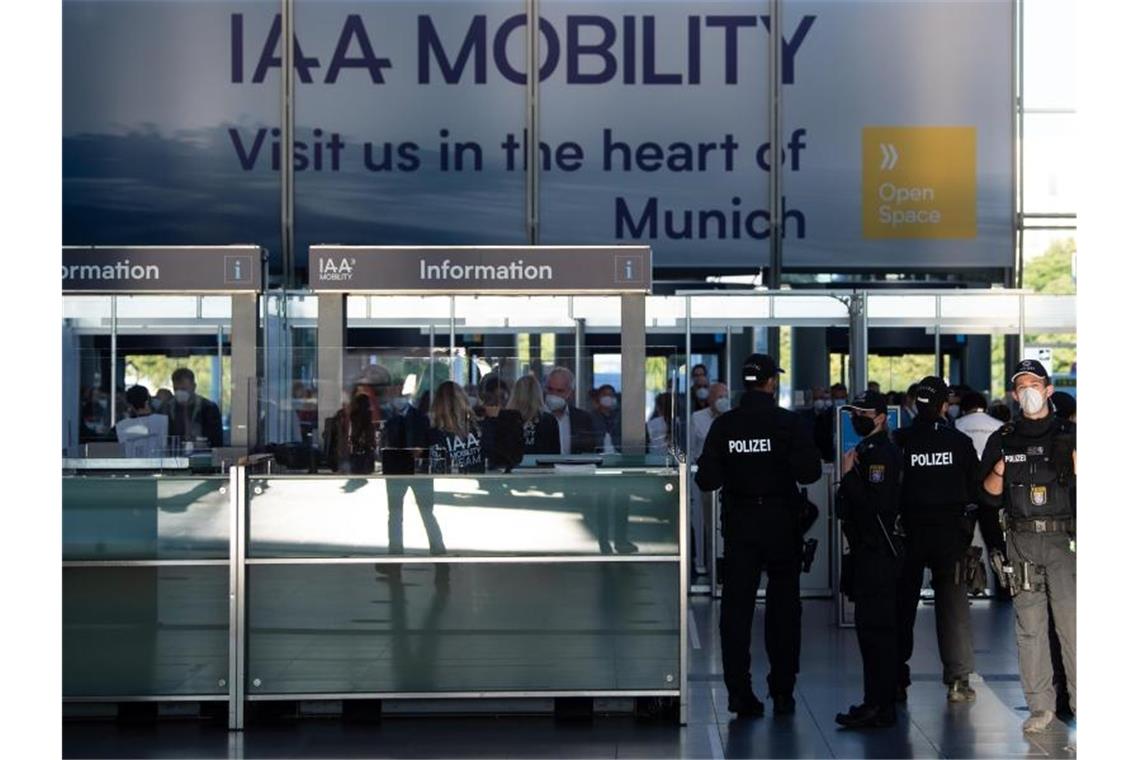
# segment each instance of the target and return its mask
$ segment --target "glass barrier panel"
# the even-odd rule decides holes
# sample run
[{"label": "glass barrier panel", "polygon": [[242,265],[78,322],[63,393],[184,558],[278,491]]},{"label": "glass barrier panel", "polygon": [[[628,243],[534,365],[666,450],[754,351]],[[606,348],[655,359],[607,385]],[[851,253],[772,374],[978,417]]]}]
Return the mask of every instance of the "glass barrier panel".
[{"label": "glass barrier panel", "polygon": [[679,550],[678,535],[679,493],[676,471],[644,472],[596,469],[591,465],[562,465],[581,470],[580,474],[541,473],[455,476],[271,477],[253,479],[250,486],[249,556],[256,558],[289,557],[365,557],[383,555],[446,555],[450,557],[633,554],[675,556]]},{"label": "glass barrier panel", "polygon": [[224,477],[171,477],[146,474],[135,477],[64,477],[62,481],[62,531],[64,560],[223,559],[229,557],[229,479]]},{"label": "glass barrier panel", "polygon": [[228,692],[228,567],[169,566],[165,567],[90,567],[62,569],[62,676],[64,697],[223,695]]},{"label": "glass barrier panel", "polygon": [[760,320],[769,319],[772,314],[772,305],[770,296],[749,294],[745,296],[723,296],[705,295],[692,297],[691,315],[693,319],[712,320]]},{"label": "glass barrier panel", "polygon": [[381,573],[370,564],[294,565],[254,565],[249,568],[250,618],[247,689],[250,694],[394,693],[589,690],[676,689],[679,684],[679,572],[675,561],[623,563],[426,563],[384,566]]},{"label": "glass barrier panel", "polygon": [[923,320],[932,324],[936,316],[937,310],[935,297],[922,295],[888,295],[868,294],[867,301],[867,309],[868,319],[879,323],[894,320]]},{"label": "glass barrier panel", "polygon": [[1077,310],[1076,295],[1026,295],[1025,300],[1025,323],[1027,332],[1071,332],[1077,330]]}]

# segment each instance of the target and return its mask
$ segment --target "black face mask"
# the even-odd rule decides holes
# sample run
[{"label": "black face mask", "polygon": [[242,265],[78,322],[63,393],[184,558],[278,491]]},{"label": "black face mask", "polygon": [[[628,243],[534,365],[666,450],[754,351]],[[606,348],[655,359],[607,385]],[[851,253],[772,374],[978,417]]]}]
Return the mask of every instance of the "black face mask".
[{"label": "black face mask", "polygon": [[875,423],[873,419],[862,415],[852,417],[852,423],[854,430],[859,437],[865,437],[871,434],[875,428]]}]

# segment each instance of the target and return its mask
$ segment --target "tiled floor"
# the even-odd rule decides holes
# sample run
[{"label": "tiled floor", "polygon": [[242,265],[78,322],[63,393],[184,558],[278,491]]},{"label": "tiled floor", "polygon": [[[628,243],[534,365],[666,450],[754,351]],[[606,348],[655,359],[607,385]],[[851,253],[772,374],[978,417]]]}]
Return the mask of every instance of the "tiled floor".
[{"label": "tiled floor", "polygon": [[[1076,727],[1055,722],[1054,730],[1027,740],[1019,728],[1027,714],[1018,678],[1011,607],[999,602],[975,602],[971,608],[976,656],[975,704],[947,704],[935,642],[933,609],[925,603],[919,611],[909,700],[897,727],[869,732],[843,732],[834,724],[834,715],[861,698],[861,665],[853,630],[836,629],[831,601],[806,601],[797,713],[790,717],[738,720],[728,713],[720,671],[716,602],[699,596],[692,600],[689,721],[684,727],[635,720],[632,716],[598,717],[585,721],[556,721],[550,717],[387,717],[378,725],[356,725],[335,720],[309,719],[289,725],[251,727],[234,735],[217,726],[172,720],[140,727],[94,722],[64,722],[63,731],[64,757],[414,757],[572,757],[595,758],[687,757],[700,758],[803,757],[1075,757]],[[763,684],[767,666],[762,641],[764,608],[759,606],[754,631],[754,681]]]}]

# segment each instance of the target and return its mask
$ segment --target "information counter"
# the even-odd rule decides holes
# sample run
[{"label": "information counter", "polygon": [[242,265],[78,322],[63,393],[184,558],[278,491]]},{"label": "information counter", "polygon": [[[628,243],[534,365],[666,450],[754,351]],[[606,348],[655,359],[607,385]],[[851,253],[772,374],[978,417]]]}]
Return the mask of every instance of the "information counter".
[{"label": "information counter", "polygon": [[252,474],[242,465],[227,476],[193,477],[179,474],[65,475],[63,481],[64,697],[71,701],[229,700],[231,728],[242,728],[246,700],[374,699],[476,697],[670,697],[678,699],[684,720],[686,606],[684,484],[677,467],[572,467],[570,471],[534,468],[509,474],[370,476]]}]

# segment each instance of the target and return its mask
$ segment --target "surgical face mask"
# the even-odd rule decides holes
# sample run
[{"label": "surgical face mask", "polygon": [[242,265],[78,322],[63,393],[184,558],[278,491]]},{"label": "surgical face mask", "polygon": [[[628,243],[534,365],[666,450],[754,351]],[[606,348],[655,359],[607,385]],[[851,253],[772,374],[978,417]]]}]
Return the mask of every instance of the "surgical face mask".
[{"label": "surgical face mask", "polygon": [[714,407],[719,414],[723,414],[731,409],[731,402],[727,396],[722,396],[714,402]]},{"label": "surgical face mask", "polygon": [[480,405],[478,397],[473,395],[468,395],[467,398],[470,406],[473,408]]},{"label": "surgical face mask", "polygon": [[1044,408],[1046,401],[1045,395],[1041,391],[1034,387],[1025,387],[1018,391],[1017,395],[1018,401],[1024,412],[1030,415],[1034,415],[1040,412]]},{"label": "surgical face mask", "polygon": [[174,390],[174,397],[177,402],[181,404],[185,404],[189,401],[191,397],[191,392],[184,390]]},{"label": "surgical face mask", "polygon": [[392,399],[392,407],[398,412],[402,412],[409,404],[409,400],[403,396],[397,396]]},{"label": "surgical face mask", "polygon": [[860,415],[852,417],[852,423],[855,433],[861,437],[865,437],[871,434],[875,428],[875,423],[873,419],[865,416]]},{"label": "surgical face mask", "polygon": [[696,399],[704,401],[708,399],[709,393],[709,388],[701,386],[697,388],[695,392]]},{"label": "surgical face mask", "polygon": [[607,409],[611,409],[615,408],[617,404],[617,400],[614,396],[606,395],[599,398],[599,403],[601,407]]},{"label": "surgical face mask", "polygon": [[950,419],[956,419],[960,414],[960,405],[956,404],[953,404],[948,406],[948,415]]},{"label": "surgical face mask", "polygon": [[545,401],[548,408],[553,412],[559,412],[565,409],[567,403],[565,399],[559,396],[549,393],[545,394]]},{"label": "surgical face mask", "polygon": [[827,409],[827,400],[822,398],[818,398],[813,401],[813,409],[817,412],[821,412]]}]

